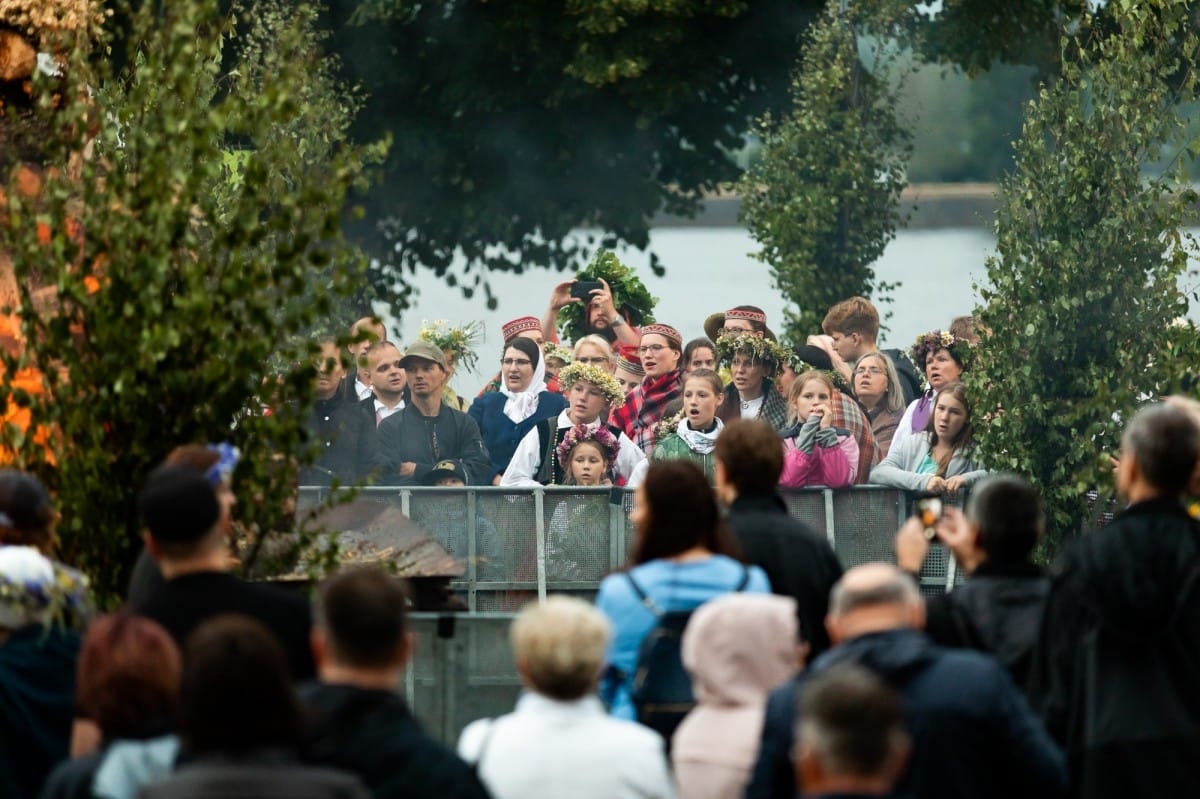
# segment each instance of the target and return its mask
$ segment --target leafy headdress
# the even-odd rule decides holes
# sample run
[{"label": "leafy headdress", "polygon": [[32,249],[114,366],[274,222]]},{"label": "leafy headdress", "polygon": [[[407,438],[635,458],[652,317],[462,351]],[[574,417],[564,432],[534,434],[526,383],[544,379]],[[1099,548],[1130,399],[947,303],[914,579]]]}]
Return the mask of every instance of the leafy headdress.
[{"label": "leafy headdress", "polygon": [[[657,302],[633,270],[621,262],[614,253],[608,250],[600,250],[586,267],[575,276],[577,280],[584,281],[604,280],[611,290],[615,307],[631,325],[639,326],[654,321],[653,310]],[[587,334],[584,302],[566,304],[559,312],[559,329],[565,340],[575,341]]]}]

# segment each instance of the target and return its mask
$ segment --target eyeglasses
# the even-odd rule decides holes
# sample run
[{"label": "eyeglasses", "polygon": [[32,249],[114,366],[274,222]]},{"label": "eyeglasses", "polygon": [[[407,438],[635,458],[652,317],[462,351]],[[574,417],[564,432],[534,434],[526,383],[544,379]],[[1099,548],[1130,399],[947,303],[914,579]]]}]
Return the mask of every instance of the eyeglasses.
[{"label": "eyeglasses", "polygon": [[871,366],[873,367],[859,367],[854,370],[854,375],[857,376],[868,375],[873,377],[886,375],[886,372],[881,368]]},{"label": "eyeglasses", "polygon": [[602,356],[597,356],[593,357],[580,357],[576,359],[577,362],[585,364],[596,365],[604,364],[609,362],[609,359]]},{"label": "eyeglasses", "polygon": [[509,367],[518,366],[518,367],[531,365],[532,361],[528,359],[508,358],[501,361],[503,367]]},{"label": "eyeglasses", "polygon": [[668,348],[666,345],[652,344],[650,345],[643,345],[638,347],[638,353],[642,355],[649,354],[656,354]]}]

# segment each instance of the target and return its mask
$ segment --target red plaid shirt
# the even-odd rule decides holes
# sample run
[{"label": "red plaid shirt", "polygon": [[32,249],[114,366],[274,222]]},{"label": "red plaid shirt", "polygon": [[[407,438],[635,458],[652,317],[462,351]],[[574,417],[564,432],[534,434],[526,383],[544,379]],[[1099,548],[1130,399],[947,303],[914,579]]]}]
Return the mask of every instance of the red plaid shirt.
[{"label": "red plaid shirt", "polygon": [[682,394],[681,371],[677,369],[657,378],[646,377],[639,386],[629,393],[623,406],[612,412],[609,422],[613,426],[620,429],[640,448],[649,456],[654,448],[654,426],[663,417],[666,406]]}]

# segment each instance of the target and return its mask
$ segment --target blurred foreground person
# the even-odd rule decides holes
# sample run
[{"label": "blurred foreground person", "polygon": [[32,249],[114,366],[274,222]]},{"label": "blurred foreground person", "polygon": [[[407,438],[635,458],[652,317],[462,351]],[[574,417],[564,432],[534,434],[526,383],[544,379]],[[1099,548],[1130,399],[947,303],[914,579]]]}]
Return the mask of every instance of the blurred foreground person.
[{"label": "blurred foreground person", "polygon": [[671,759],[682,799],[740,799],[757,756],[767,696],[771,690],[795,673],[801,664],[795,601],[786,597],[737,593],[716,598],[699,607],[689,622],[682,638],[682,660],[692,678],[697,704],[678,727],[672,739]]},{"label": "blurred foreground person", "polygon": [[517,670],[526,688],[513,713],[494,719],[477,721],[465,729],[459,741],[459,754],[472,763],[495,799],[593,799],[649,799],[676,795],[668,771],[662,738],[636,723],[608,717],[595,693],[612,629],[602,614],[581,599],[552,595],[544,603],[527,605],[512,624],[511,635]]},{"label": "blurred foreground person", "polygon": [[264,799],[368,799],[369,794],[356,777],[336,770],[303,766],[298,758],[303,737],[303,714],[290,683],[282,647],[262,624],[245,616],[225,615],[204,623],[190,636],[185,651],[180,706],[180,734],[186,760],[171,777],[142,789],[140,799],[232,799],[237,796]]},{"label": "blurred foreground person", "polygon": [[904,769],[911,745],[905,726],[901,697],[867,669],[853,664],[842,664],[828,669],[807,683],[797,699],[794,759],[797,783],[806,799],[873,797],[890,795],[894,784]]},{"label": "blurred foreground person", "polygon": [[309,644],[311,610],[302,596],[276,587],[244,581],[231,574],[226,531],[230,506],[220,501],[211,484],[191,466],[169,465],[154,470],[139,496],[139,509],[147,530],[144,535],[147,549],[159,565],[166,582],[132,607],[135,612],[160,624],[184,647],[189,636],[202,622],[224,613],[241,613],[260,621],[277,636],[287,655],[292,677],[300,682],[315,674]]},{"label": "blurred foreground person", "polygon": [[[1032,562],[1032,553],[1044,530],[1044,517],[1037,489],[1013,474],[984,477],[970,495],[965,515],[948,506],[936,528],[936,535],[953,553],[958,564],[970,577],[964,585],[926,599],[926,634],[936,643],[948,647],[976,649],[991,654],[1005,666],[1018,685],[1025,688],[1050,585],[1042,569]],[[899,567],[916,577],[931,546],[921,519],[910,518],[897,534],[896,550]]]},{"label": "blurred foreground person", "polygon": [[398,579],[372,567],[346,570],[328,579],[320,590],[312,639],[320,682],[303,687],[301,697],[309,716],[308,756],[315,762],[352,772],[360,777],[376,799],[486,799],[487,794],[471,769],[451,752],[425,734],[398,692],[404,670],[413,652],[414,641],[407,627],[405,589]]},{"label": "blurred foreground person", "polygon": [[1138,412],[1125,431],[1116,477],[1117,490],[1131,503],[1111,524],[1078,540],[1056,564],[1039,643],[1035,652],[1030,694],[1051,732],[1066,748],[1076,795],[1081,797],[1200,796],[1200,526],[1187,512],[1181,500],[1200,453],[1200,433],[1185,410],[1171,405],[1152,405]]},{"label": "blurred foreground person", "polygon": [[[80,641],[78,632],[67,621],[86,601],[86,586],[66,572],[58,572],[50,560],[30,546],[0,545],[0,797],[7,799],[33,799],[54,765],[68,756],[74,711],[75,671]],[[0,524],[12,524],[15,520],[0,512]]]},{"label": "blurred foreground person", "polygon": [[924,605],[916,584],[895,566],[874,562],[849,570],[833,590],[827,624],[834,647],[811,664],[810,669],[772,693],[769,699],[760,754],[746,797],[792,799],[796,793],[791,755],[794,746],[795,698],[811,678],[838,664],[853,663],[866,667],[903,696],[907,726],[913,741],[912,755],[892,795],[925,799],[990,799],[1062,797],[1067,789],[1064,755],[1046,733],[1006,671],[992,658],[977,652],[936,647],[919,631],[924,621]]},{"label": "blurred foreground person", "polygon": [[[155,622],[125,612],[99,617],[89,626],[78,661],[77,700],[80,712],[98,727],[101,737],[100,750],[60,764],[47,782],[41,794],[42,799],[91,799],[95,797],[133,796],[140,785],[169,775],[179,748],[173,732],[182,670],[180,651],[168,633]],[[125,753],[137,749],[136,769]],[[142,746],[130,747],[130,742],[144,742]]]}]

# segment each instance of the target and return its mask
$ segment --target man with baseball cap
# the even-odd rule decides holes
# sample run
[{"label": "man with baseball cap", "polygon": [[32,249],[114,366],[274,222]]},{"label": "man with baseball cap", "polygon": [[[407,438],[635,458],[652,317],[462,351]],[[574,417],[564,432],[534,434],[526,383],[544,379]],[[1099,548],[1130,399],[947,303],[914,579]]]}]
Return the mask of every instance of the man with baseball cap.
[{"label": "man with baseball cap", "polygon": [[223,614],[241,614],[262,622],[276,635],[287,656],[292,679],[299,681],[311,678],[315,672],[310,648],[311,610],[302,595],[262,584],[246,582],[229,573],[232,562],[228,555],[224,525],[228,507],[219,502],[213,487],[194,467],[168,464],[152,472],[139,496],[137,505],[145,527],[143,536],[147,549],[161,569],[166,582],[132,606],[134,612],[160,623],[182,648],[189,634],[207,620]]},{"label": "man with baseball cap", "polygon": [[442,403],[442,389],[449,375],[444,351],[428,342],[416,341],[407,350],[400,362],[407,375],[411,401],[405,408],[383,420],[377,428],[380,457],[383,463],[381,482],[400,485],[421,485],[439,462],[449,459],[462,461],[472,484],[478,485],[490,483],[491,464],[477,424],[469,416]]}]

